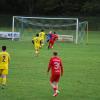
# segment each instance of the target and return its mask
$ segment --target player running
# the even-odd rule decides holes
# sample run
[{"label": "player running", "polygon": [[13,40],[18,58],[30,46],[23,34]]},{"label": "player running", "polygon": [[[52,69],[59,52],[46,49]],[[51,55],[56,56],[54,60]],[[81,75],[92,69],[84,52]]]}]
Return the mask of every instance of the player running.
[{"label": "player running", "polygon": [[36,33],[36,37],[33,37],[32,42],[34,46],[35,49],[35,53],[37,57],[38,56],[41,43],[41,40],[38,33],[37,35]]},{"label": "player running", "polygon": [[42,29],[40,33],[39,32],[39,36],[41,39],[41,48],[44,44],[45,38],[45,33],[43,29]]},{"label": "player running", "polygon": [[47,34],[46,35],[46,42],[48,43],[51,37],[52,31],[51,31]]},{"label": "player running", "polygon": [[58,38],[58,34],[57,36],[56,32],[53,33],[55,34],[51,33],[51,37],[49,41],[48,49],[51,48],[53,48],[53,46],[55,42]]},{"label": "player running", "polygon": [[59,56],[58,58],[58,53],[57,52],[53,52],[53,57],[51,57],[49,63],[48,67],[47,72],[49,72],[51,68],[51,73],[50,82],[52,89],[53,87],[54,92],[53,96],[57,96],[59,92],[58,89],[58,83],[61,75],[62,77],[63,73],[63,67],[62,62],[60,58]]},{"label": "player running", "polygon": [[6,80],[8,72],[8,67],[10,60],[10,56],[8,52],[6,52],[6,46],[2,46],[2,52],[0,52],[0,84],[3,90],[6,85]]}]

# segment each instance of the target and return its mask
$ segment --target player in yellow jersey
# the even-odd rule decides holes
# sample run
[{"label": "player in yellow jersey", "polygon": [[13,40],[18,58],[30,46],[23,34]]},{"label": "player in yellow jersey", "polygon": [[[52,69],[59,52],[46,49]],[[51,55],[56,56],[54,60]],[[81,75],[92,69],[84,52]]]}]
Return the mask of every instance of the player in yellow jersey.
[{"label": "player in yellow jersey", "polygon": [[39,32],[39,36],[41,39],[41,46],[45,45],[44,44],[45,39],[45,35],[46,35],[43,29],[42,29],[40,33]]},{"label": "player in yellow jersey", "polygon": [[36,34],[36,37],[33,37],[32,42],[34,46],[35,50],[36,57],[37,56],[38,56],[41,43],[41,37],[40,39],[39,34]]},{"label": "player in yellow jersey", "polygon": [[10,60],[10,56],[8,52],[6,52],[6,46],[2,46],[2,52],[0,52],[0,85],[2,86],[2,90],[5,86],[6,84],[6,79],[8,72],[8,67]]}]

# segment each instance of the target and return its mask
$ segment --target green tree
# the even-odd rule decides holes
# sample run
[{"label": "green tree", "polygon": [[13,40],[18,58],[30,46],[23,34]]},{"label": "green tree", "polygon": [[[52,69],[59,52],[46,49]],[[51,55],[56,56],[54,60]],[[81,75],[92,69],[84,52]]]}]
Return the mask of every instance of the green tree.
[{"label": "green tree", "polygon": [[82,10],[85,14],[90,15],[100,15],[99,12],[100,14],[100,0],[89,0],[85,2],[82,8]]}]

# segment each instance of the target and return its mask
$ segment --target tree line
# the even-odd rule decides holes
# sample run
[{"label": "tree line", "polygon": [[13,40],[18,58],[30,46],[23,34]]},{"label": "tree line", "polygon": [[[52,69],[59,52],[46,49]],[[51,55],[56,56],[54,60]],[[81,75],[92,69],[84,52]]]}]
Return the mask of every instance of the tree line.
[{"label": "tree line", "polygon": [[88,16],[92,15],[95,16],[96,14],[96,16],[100,15],[100,0],[0,0],[0,13],[3,14],[8,14],[19,15],[36,16],[71,16],[75,15],[73,16],[82,15],[90,15]]}]

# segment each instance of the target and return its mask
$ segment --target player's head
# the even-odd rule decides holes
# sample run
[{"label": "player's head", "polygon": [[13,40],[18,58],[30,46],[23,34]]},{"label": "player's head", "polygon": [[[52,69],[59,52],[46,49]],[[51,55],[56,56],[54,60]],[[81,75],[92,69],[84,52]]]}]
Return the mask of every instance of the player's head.
[{"label": "player's head", "polygon": [[56,32],[53,33],[56,34]]},{"label": "player's head", "polygon": [[6,51],[6,46],[2,46],[2,51]]},{"label": "player's head", "polygon": [[52,31],[50,31],[49,34],[52,34]]},{"label": "player's head", "polygon": [[43,28],[42,30],[41,28],[41,32],[44,32]]},{"label": "player's head", "polygon": [[39,34],[37,32],[36,36],[39,37]]},{"label": "player's head", "polygon": [[53,53],[54,56],[57,56],[58,54],[57,50],[56,52],[55,50]]}]

